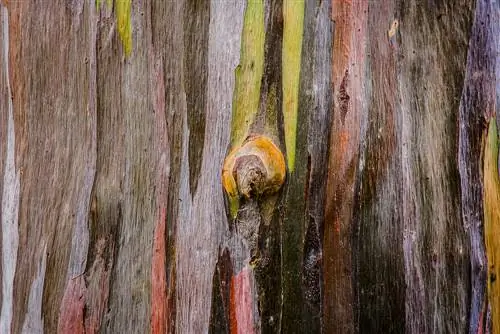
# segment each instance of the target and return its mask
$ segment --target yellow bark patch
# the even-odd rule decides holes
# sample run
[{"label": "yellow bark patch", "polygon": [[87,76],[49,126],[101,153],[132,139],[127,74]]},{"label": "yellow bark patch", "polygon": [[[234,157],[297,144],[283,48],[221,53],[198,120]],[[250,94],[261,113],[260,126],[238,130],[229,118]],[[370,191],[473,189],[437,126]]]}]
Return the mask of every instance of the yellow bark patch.
[{"label": "yellow bark patch", "polygon": [[[119,36],[121,42],[126,56],[128,56],[132,50],[132,38],[131,15],[131,0],[115,0],[115,10],[117,22],[117,28]],[[113,4],[113,0],[106,0],[107,6],[110,10]],[[101,0],[96,0],[96,8],[99,10],[101,7]]]},{"label": "yellow bark patch", "polygon": [[485,239],[488,263],[488,295],[492,314],[492,319],[493,333],[500,333],[500,288],[498,285],[500,281],[500,179],[498,173],[498,138],[496,122],[494,117],[490,119],[489,126],[484,152],[484,219]]},{"label": "yellow bark patch", "polygon": [[123,46],[125,53],[125,55],[129,55],[132,50],[132,39],[131,16],[131,0],[116,0],[115,4],[116,8],[117,23],[119,36]]}]

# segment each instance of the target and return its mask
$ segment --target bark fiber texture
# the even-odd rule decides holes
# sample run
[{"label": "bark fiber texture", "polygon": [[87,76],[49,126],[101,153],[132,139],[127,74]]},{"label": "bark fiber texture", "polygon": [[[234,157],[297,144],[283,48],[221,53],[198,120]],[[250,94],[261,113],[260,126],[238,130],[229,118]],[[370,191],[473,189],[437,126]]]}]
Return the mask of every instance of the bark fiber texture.
[{"label": "bark fiber texture", "polygon": [[[500,179],[498,171],[500,83],[500,2],[496,0],[351,0],[184,0],[28,1],[0,0],[0,333],[500,333]],[[230,192],[223,186],[222,169],[229,154],[249,148],[257,138],[282,153],[279,167],[265,148],[231,165],[251,176],[238,184],[237,173],[229,174],[233,187]],[[280,172],[269,188],[251,183],[264,174]],[[244,197],[236,186],[245,183]]]}]

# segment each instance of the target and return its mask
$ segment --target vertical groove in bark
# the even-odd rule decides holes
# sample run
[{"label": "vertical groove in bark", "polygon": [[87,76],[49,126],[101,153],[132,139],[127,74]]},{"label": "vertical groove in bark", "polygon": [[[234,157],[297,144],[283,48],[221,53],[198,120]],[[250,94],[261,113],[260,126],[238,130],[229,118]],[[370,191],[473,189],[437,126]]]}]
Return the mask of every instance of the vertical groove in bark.
[{"label": "vertical groove in bark", "polygon": [[204,145],[206,114],[208,95],[207,79],[208,75],[208,47],[210,12],[210,1],[187,0],[184,4],[184,59],[183,63],[184,81],[184,87],[186,94],[186,103],[188,119],[189,133],[189,153],[190,189],[192,196],[195,193],[200,175],[203,149]]}]

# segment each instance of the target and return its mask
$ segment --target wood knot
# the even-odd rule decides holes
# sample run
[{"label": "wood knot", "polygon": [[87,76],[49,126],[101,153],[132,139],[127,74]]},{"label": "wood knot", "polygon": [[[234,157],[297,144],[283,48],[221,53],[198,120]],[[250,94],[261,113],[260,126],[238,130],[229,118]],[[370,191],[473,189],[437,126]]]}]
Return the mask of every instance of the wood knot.
[{"label": "wood knot", "polygon": [[282,186],[284,182],[286,174],[286,168],[284,156],[277,146],[268,138],[264,136],[250,137],[240,146],[234,149],[225,159],[222,174],[222,180],[224,188],[229,197],[232,215],[235,217],[239,206],[239,200],[242,196],[247,199],[268,195],[278,192]]}]

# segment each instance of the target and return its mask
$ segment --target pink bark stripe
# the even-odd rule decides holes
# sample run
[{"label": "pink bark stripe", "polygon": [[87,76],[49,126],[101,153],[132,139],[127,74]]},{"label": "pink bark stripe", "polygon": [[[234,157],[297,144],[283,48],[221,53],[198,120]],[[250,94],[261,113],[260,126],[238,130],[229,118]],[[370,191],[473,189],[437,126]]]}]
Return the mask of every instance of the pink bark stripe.
[{"label": "pink bark stripe", "polygon": [[237,275],[233,276],[231,280],[230,309],[230,329],[231,334],[255,333],[253,313],[253,298],[251,282],[251,271],[248,267],[244,267]]},{"label": "pink bark stripe", "polygon": [[86,288],[83,275],[69,280],[62,300],[58,325],[58,333],[65,334],[76,334],[85,333],[84,318],[84,312]]}]

